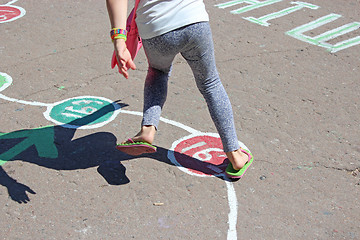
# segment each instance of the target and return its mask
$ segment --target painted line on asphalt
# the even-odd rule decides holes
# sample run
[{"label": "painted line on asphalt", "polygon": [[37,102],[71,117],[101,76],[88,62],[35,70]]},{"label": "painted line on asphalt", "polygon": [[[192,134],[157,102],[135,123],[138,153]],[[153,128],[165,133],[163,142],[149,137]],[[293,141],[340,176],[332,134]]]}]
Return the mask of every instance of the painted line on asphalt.
[{"label": "painted line on asphalt", "polygon": [[[360,44],[360,36],[356,36],[330,45],[329,41],[337,38],[338,37],[360,29],[360,22],[352,22],[325,32],[315,37],[307,35],[305,33],[332,22],[343,16],[337,14],[331,13],[316,20],[300,26],[286,32],[285,34],[301,41],[324,48],[329,52],[334,53]],[[295,1],[289,3],[296,6],[294,6],[283,9],[279,11],[273,12],[260,17],[242,17],[246,20],[268,28],[271,24],[268,21],[283,17],[295,12],[306,9],[315,10],[319,9],[319,6],[309,3],[299,1]],[[252,0],[233,0],[223,3],[217,4],[214,6],[223,9],[233,7],[240,4],[248,4],[245,6],[234,10],[230,10],[230,13],[235,14],[240,14],[281,2],[284,0],[268,0],[264,1]]]},{"label": "painted line on asphalt", "polygon": [[[66,117],[78,117],[80,118],[91,114],[98,109],[94,107],[85,106],[86,104],[100,102],[96,100],[102,100],[110,102],[119,107],[114,107],[114,113],[107,120],[92,126],[91,128],[100,127],[112,121],[120,113],[139,116],[144,115],[140,112],[125,110],[121,110],[121,108],[118,104],[114,103],[107,99],[100,97],[84,96],[72,98],[55,103],[49,104],[31,101],[26,101],[8,97],[0,93],[0,98],[8,101],[15,102],[27,105],[38,106],[44,106],[48,107],[44,115],[46,119],[64,127],[82,129],[87,129],[87,126],[80,126],[65,124],[62,122],[55,119],[50,115],[55,106],[59,106],[60,110],[55,111],[57,116],[62,115]],[[227,189],[229,209],[228,220],[229,226],[227,240],[237,240],[237,235],[236,227],[237,221],[237,212],[238,204],[235,190],[231,181],[224,174],[220,174],[224,179],[226,183]],[[161,117],[160,121],[182,129],[190,133],[191,135],[204,136],[219,136],[211,133],[203,133],[190,127],[178,122]],[[12,78],[7,74],[0,72],[0,92],[12,84]],[[170,159],[181,171],[183,168],[177,161],[175,157],[172,158],[170,152],[174,152],[169,150],[168,153],[168,158],[170,154]],[[186,148],[185,151],[191,150],[194,148],[204,146],[202,142],[195,144],[196,146]],[[222,171],[212,164],[209,168],[219,174]],[[61,106],[64,103],[68,103],[70,101],[72,106]],[[208,155],[210,151],[220,151],[217,149],[211,149],[206,152]],[[73,107],[77,105],[80,105],[77,110]],[[196,175],[187,171],[186,172],[192,175]],[[182,140],[187,137],[179,139]],[[243,147],[247,148],[241,143]],[[64,111],[71,111],[67,112]]]}]

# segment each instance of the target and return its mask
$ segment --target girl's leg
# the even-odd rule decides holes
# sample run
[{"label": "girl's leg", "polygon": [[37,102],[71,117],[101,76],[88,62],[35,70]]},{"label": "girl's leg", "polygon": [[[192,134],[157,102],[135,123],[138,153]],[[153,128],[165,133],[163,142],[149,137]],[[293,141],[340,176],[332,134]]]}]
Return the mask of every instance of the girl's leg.
[{"label": "girl's leg", "polygon": [[160,117],[163,106],[166,100],[168,83],[169,72],[165,72],[154,68],[149,65],[147,76],[145,80],[144,89],[143,117],[142,126],[148,126],[153,125],[157,130],[158,126]]},{"label": "girl's leg", "polygon": [[137,135],[131,139],[136,142],[140,142],[144,141],[152,144],[155,136],[156,130],[158,126],[162,108],[166,100],[167,92],[167,85],[169,73],[161,71],[149,66],[144,88],[144,94],[143,117],[141,129]]},{"label": "girl's leg", "polygon": [[161,112],[167,96],[167,90],[168,80],[171,70],[172,62],[181,47],[184,43],[177,41],[180,39],[177,37],[180,33],[175,30],[175,31],[156,37],[149,39],[143,39],[143,45],[149,66],[147,75],[144,86],[144,94],[143,117],[141,130],[133,139],[133,141],[144,141],[152,144],[159,123]]},{"label": "girl's leg", "polygon": [[221,82],[216,68],[215,61],[213,43],[210,27],[208,21],[187,26],[187,33],[189,37],[189,43],[187,47],[181,51],[182,56],[187,60],[192,70],[198,87],[207,102],[210,114],[222,141],[224,150],[235,169],[241,169],[248,160],[247,155],[239,151],[240,146],[239,145],[234,123],[233,113],[230,101],[226,92]]}]

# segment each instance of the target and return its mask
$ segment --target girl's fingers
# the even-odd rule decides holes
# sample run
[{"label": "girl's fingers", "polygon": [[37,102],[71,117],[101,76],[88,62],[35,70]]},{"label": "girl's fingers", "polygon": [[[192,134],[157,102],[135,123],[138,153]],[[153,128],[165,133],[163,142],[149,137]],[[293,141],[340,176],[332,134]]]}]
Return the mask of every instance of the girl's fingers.
[{"label": "girl's fingers", "polygon": [[128,50],[125,47],[125,50],[119,54],[119,52],[114,53],[116,56],[117,63],[119,71],[119,73],[123,75],[127,80],[129,76],[128,70],[131,69],[135,70],[136,68],[135,64],[131,58],[131,56]]},{"label": "girl's fingers", "polygon": [[136,69],[136,66],[132,60],[131,58],[127,63],[126,66],[131,69],[134,70]]},{"label": "girl's fingers", "polygon": [[122,68],[121,66],[121,73],[127,80],[129,75],[127,71],[128,69],[127,68],[123,66]]},{"label": "girl's fingers", "polygon": [[127,80],[129,76],[130,75],[126,72],[122,72],[122,74]]}]

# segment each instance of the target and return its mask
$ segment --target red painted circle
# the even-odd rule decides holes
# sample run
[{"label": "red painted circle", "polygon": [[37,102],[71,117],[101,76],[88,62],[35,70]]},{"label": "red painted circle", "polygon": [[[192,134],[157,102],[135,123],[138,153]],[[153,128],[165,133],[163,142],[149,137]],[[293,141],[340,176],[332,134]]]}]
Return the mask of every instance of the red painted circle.
[{"label": "red painted circle", "polygon": [[175,159],[181,166],[185,168],[192,173],[202,175],[218,175],[223,174],[228,163],[228,160],[224,161],[226,158],[226,156],[222,149],[223,147],[220,139],[221,138],[207,135],[200,135],[185,139],[178,143],[173,150]]},{"label": "red painted circle", "polygon": [[0,6],[0,23],[2,22],[6,22],[21,15],[21,11],[17,8],[12,6],[6,6],[2,5],[4,6]]}]

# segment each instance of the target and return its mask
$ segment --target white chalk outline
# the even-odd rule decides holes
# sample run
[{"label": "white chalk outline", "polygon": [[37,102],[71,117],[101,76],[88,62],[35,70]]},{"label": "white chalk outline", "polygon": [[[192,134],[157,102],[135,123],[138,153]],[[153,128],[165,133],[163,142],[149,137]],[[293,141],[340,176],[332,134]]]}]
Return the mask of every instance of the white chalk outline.
[{"label": "white chalk outline", "polygon": [[[5,100],[13,102],[17,102],[23,104],[37,106],[49,106],[49,104],[42,103],[33,101],[32,102],[28,101],[25,101],[12,98],[6,96],[2,94],[0,94],[0,98],[4,99]],[[0,71],[0,75],[6,78],[7,83],[6,83],[0,88],[0,92],[4,90],[8,87],[13,83],[13,80],[11,76],[5,73],[1,72]]]},{"label": "white chalk outline", "polygon": [[5,78],[6,82],[7,83],[3,84],[4,85],[0,87],[0,92],[4,90],[12,84],[13,80],[11,76],[5,73],[1,72],[0,71],[0,76],[3,76]]},{"label": "white chalk outline", "polygon": [[[178,166],[180,170],[186,173],[194,176],[203,177],[217,177],[222,176],[223,178],[224,174],[223,173],[219,174],[209,175],[202,174],[198,174],[194,172],[189,170],[189,169],[182,166],[176,159],[174,150],[178,144],[186,140],[199,136],[209,136],[217,138],[220,138],[218,134],[216,133],[200,132],[196,131],[198,132],[190,132],[191,134],[182,138],[179,139],[174,142],[169,150],[168,154],[168,158],[177,166]],[[210,169],[214,171],[219,173],[224,172],[216,167],[217,166],[212,166]],[[249,151],[249,150],[243,143],[239,141],[240,147]],[[218,149],[213,149],[214,151]],[[203,160],[199,159],[197,159],[201,161]],[[191,156],[194,157],[196,156]]]},{"label": "white chalk outline", "polygon": [[[103,97],[89,96],[77,96],[79,97],[69,98],[52,104],[48,104],[47,110],[43,113],[44,117],[48,120],[56,124],[56,125],[60,125],[63,127],[73,129],[92,129],[101,127],[109,123],[115,119],[120,112],[120,105],[119,105],[108,99]],[[83,126],[69,124],[60,122],[54,119],[50,116],[50,114],[52,110],[55,106],[63,103],[70,100],[74,100],[78,99],[81,100],[85,98],[93,98],[102,100],[108,102],[108,103],[113,105],[114,109],[113,113],[109,119],[105,121],[98,123],[90,125],[81,125]]]},{"label": "white chalk outline", "polygon": [[[228,201],[230,212],[229,210],[228,219],[229,228],[228,231],[227,240],[237,240],[237,231],[236,229],[237,221],[238,203],[236,193],[233,184],[229,178],[224,174],[220,174],[224,179],[226,183],[227,189]],[[180,170],[185,172],[191,175],[203,177],[207,175],[200,175],[190,171],[181,166],[175,159],[173,150],[178,143],[183,140],[195,136],[206,135],[218,137],[219,135],[215,133],[207,133],[201,132],[178,122],[161,117],[160,120],[171,125],[178,127],[189,132],[191,135],[182,138],[174,142],[171,148],[168,152],[168,157]],[[134,115],[138,116],[142,116],[142,113],[133,111],[125,110],[120,109],[119,112],[122,113]],[[239,141],[240,146],[248,150],[249,150],[243,143]]]},{"label": "white chalk outline", "polygon": [[[0,93],[0,98],[1,98],[7,101],[20,103],[21,104],[36,106],[43,106],[47,107],[46,111],[43,114],[46,119],[56,124],[57,125],[61,125],[62,127],[74,129],[92,129],[101,127],[107,124],[115,119],[119,113],[119,111],[121,107],[120,106],[109,99],[103,97],[91,96],[81,96],[70,98],[57,102],[51,104],[38,102],[34,101],[26,101],[8,97]],[[89,125],[78,126],[60,122],[52,118],[51,119],[50,112],[51,112],[53,107],[66,101],[80,99],[80,98],[84,99],[85,98],[93,98],[102,100],[112,104],[114,108],[114,110],[112,116],[107,120],[100,123]],[[12,84],[13,80],[11,76],[5,73],[1,72],[0,73],[1,76],[5,77],[6,81],[6,83],[0,88],[0,92],[4,90]]]},{"label": "white chalk outline", "polygon": [[10,6],[14,8],[17,8],[20,12],[20,14],[19,15],[15,17],[10,19],[11,20],[0,21],[0,23],[7,23],[18,19],[22,17],[26,14],[26,10],[21,7],[12,5],[14,3],[18,1],[19,0],[14,0],[12,1],[11,1],[4,5],[0,5],[0,7],[3,6]]},{"label": "white chalk outline", "polygon": [[[0,98],[13,102],[16,102],[36,106],[46,106],[47,110],[43,113],[45,118],[50,121],[67,128],[85,129],[96,128],[103,126],[115,119],[118,114],[121,113],[139,116],[144,115],[140,112],[126,110],[122,110],[120,105],[108,99],[102,97],[86,96],[81,96],[64,100],[51,104],[42,103],[38,102],[33,102],[25,101],[7,97],[0,93]],[[64,124],[53,119],[50,116],[51,109],[56,105],[62,103],[71,99],[76,99],[78,98],[96,98],[107,101],[113,104],[115,110],[113,115],[108,120],[101,123],[88,126],[87,125],[79,127],[67,124]],[[228,221],[229,227],[228,229],[227,240],[237,240],[237,231],[236,229],[237,221],[238,203],[236,193],[233,184],[229,178],[224,174],[220,174],[217,176],[221,176],[224,178],[227,188],[227,192],[229,208]],[[210,136],[219,137],[219,135],[215,133],[205,133],[194,129],[181,123],[161,117],[159,121],[175,126],[184,130],[190,133],[190,135],[185,137],[181,138],[173,143],[172,147],[168,151],[168,157],[172,163],[181,170],[191,175],[198,176],[202,177],[207,175],[200,175],[190,171],[181,166],[175,159],[173,151],[177,144],[182,141],[191,137],[198,136],[203,136],[207,135]],[[13,80],[8,74],[0,72],[0,75],[5,76],[8,82],[3,85],[0,89],[0,92],[9,86],[10,86]],[[243,143],[239,141],[240,146],[248,150],[249,150]]]}]

